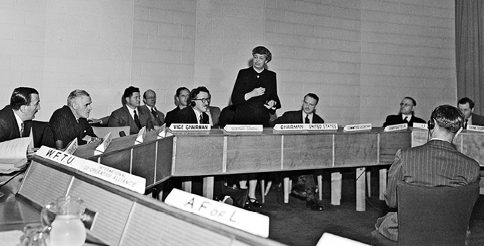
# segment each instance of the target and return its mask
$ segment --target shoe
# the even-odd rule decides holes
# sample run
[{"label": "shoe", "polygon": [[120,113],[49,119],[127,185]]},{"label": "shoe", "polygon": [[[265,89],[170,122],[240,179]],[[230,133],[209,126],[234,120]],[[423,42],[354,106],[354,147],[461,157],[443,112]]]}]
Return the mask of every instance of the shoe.
[{"label": "shoe", "polygon": [[259,203],[259,201],[255,198],[251,198],[249,197],[247,202],[249,206],[249,207],[260,208],[262,207],[261,203]]},{"label": "shoe", "polygon": [[306,207],[311,209],[312,210],[317,211],[321,211],[325,210],[325,209],[322,204],[321,204],[316,200],[307,200],[306,203]]}]

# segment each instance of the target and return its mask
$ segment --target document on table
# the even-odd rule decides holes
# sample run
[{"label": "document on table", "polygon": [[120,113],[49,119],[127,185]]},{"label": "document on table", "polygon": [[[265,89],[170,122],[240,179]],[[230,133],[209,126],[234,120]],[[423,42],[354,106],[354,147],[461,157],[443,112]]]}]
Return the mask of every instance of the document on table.
[{"label": "document on table", "polygon": [[27,153],[28,149],[33,147],[32,142],[32,137],[24,137],[2,142],[0,144],[0,173],[10,173],[18,170],[24,166],[27,162]]},{"label": "document on table", "polygon": [[15,230],[11,231],[4,231],[0,232],[0,236],[2,243],[3,246],[16,246],[20,245],[20,238],[23,234],[23,232],[19,230]]}]

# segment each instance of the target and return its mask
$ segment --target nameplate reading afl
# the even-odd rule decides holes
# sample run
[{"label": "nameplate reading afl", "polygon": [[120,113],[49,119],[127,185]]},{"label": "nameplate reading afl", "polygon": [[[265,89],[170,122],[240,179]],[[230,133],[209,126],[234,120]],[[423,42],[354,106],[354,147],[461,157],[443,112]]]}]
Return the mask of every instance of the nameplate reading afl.
[{"label": "nameplate reading afl", "polygon": [[210,131],[211,129],[211,125],[209,124],[171,124],[170,126],[170,130],[175,132],[178,131]]},{"label": "nameplate reading afl", "polygon": [[324,123],[322,124],[276,124],[273,128],[274,130],[281,131],[324,131],[328,130],[333,131],[338,130],[338,126],[337,123]]},{"label": "nameplate reading afl", "polygon": [[195,214],[208,219],[251,233],[255,235],[267,238],[269,234],[269,218],[268,216],[253,212],[220,202],[190,193],[176,189],[173,189],[165,200],[165,203],[172,206]]},{"label": "nameplate reading afl", "polygon": [[42,146],[36,153],[36,155],[53,161],[59,164],[73,168],[79,171],[106,181],[111,183],[142,194],[144,194],[146,183],[145,179],[114,168],[109,167],[98,163],[74,156],[61,151],[44,146]]},{"label": "nameplate reading afl", "polygon": [[262,132],[263,130],[263,126],[261,125],[226,125],[224,128],[225,131],[230,132]]},{"label": "nameplate reading afl", "polygon": [[425,123],[415,123],[414,121],[413,126],[415,128],[425,129],[428,130],[428,125]]},{"label": "nameplate reading afl", "polygon": [[408,129],[408,123],[401,123],[403,124],[399,124],[387,126],[384,128],[384,132],[390,132],[395,131],[404,130]]},{"label": "nameplate reading afl", "polygon": [[104,136],[103,140],[100,145],[96,147],[95,152],[94,154],[97,155],[104,153],[112,141],[111,132],[110,132]]},{"label": "nameplate reading afl", "polygon": [[466,130],[480,132],[484,132],[484,126],[474,125],[467,125],[467,126]]},{"label": "nameplate reading afl", "polygon": [[343,130],[345,132],[365,131],[368,131],[372,129],[372,125],[371,123],[368,123],[364,124],[360,124],[346,125]]}]

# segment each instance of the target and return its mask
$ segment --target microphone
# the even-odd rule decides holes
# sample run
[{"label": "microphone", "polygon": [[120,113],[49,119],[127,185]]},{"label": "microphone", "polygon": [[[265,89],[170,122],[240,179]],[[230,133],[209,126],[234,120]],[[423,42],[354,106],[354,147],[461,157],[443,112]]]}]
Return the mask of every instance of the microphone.
[{"label": "microphone", "polygon": [[125,137],[126,135],[124,131],[119,131],[119,136],[121,137]]}]

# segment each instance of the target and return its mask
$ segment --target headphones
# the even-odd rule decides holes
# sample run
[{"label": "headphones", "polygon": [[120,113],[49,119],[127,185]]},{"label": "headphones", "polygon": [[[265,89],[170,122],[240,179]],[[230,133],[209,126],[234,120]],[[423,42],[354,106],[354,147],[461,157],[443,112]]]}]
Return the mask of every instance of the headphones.
[{"label": "headphones", "polygon": [[428,124],[428,130],[433,130],[435,126],[435,123],[433,118],[432,118],[428,121],[427,126]]},{"label": "headphones", "polygon": [[196,102],[192,99],[194,98],[201,92],[205,92],[210,95],[210,94],[207,88],[203,86],[199,86],[199,87],[192,89],[192,90],[189,95],[188,101],[188,105],[192,107],[194,107],[196,106]]}]

